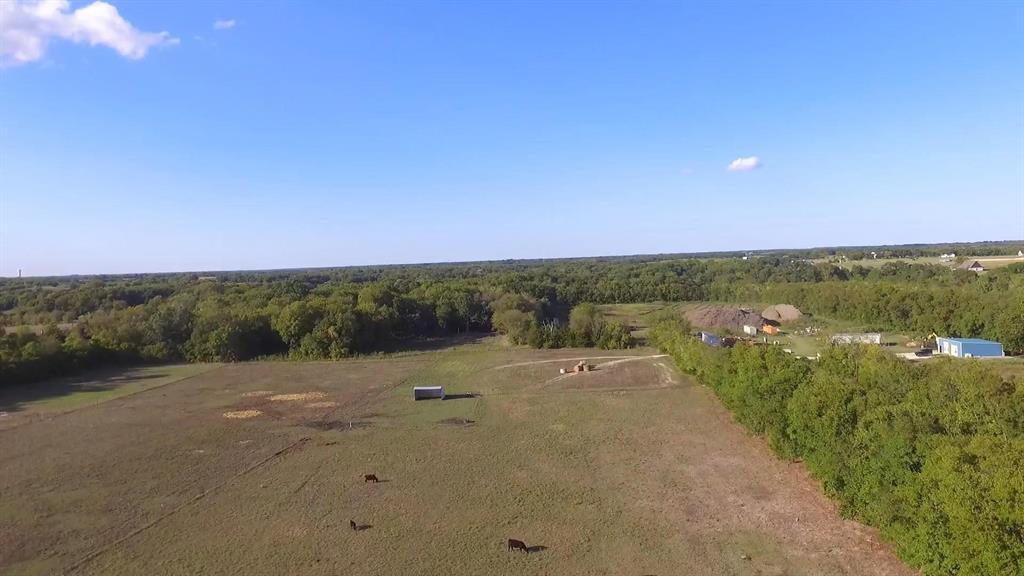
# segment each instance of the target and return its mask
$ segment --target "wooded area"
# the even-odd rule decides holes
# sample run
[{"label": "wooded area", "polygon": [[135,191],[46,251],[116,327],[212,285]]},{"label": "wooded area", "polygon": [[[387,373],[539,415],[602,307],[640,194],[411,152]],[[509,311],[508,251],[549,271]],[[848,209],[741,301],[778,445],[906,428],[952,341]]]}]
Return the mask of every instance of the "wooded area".
[{"label": "wooded area", "polygon": [[318,270],[149,275],[86,278],[10,279],[0,281],[0,318],[8,328],[0,343],[0,382],[28,382],[113,362],[236,361],[272,356],[300,359],[333,359],[399,348],[417,338],[497,330],[514,342],[539,347],[588,346],[615,348],[632,345],[628,327],[605,320],[590,304],[707,300],[792,303],[806,311],[860,322],[880,330],[895,329],[999,340],[1011,354],[1024,350],[1024,268],[1013,266],[979,275],[942,266],[892,263],[873,268],[855,266],[849,270],[827,263],[794,258],[668,259],[623,258],[370,267]]},{"label": "wooded area", "polygon": [[752,431],[767,438],[775,451],[785,458],[802,458],[828,494],[840,502],[844,513],[880,529],[904,560],[929,575],[966,574],[1024,574],[1024,392],[1023,383],[1004,380],[990,367],[978,361],[939,360],[918,364],[904,361],[873,347],[832,347],[815,362],[802,361],[771,346],[724,349],[707,346],[689,335],[688,327],[671,321],[658,323],[652,330],[652,338],[683,370],[715,390],[737,419]]}]

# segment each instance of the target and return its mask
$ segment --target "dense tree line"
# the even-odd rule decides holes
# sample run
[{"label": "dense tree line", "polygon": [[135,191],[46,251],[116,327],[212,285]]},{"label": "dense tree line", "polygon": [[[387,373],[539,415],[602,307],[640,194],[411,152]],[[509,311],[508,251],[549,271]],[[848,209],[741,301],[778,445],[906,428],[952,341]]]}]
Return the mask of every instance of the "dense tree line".
[{"label": "dense tree line", "polygon": [[984,576],[1024,574],[1024,384],[1005,380],[981,361],[934,360],[916,365],[868,347],[836,347],[824,353],[816,363],[797,359],[773,346],[722,348],[708,347],[690,335],[686,325],[664,321],[651,330],[654,340],[685,371],[713,389],[744,426],[768,439],[772,447],[783,457],[803,459],[828,494],[840,502],[845,514],[877,527],[906,561],[930,576],[965,574]]},{"label": "dense tree line", "polygon": [[445,282],[373,282],[365,284],[328,283],[309,290],[295,290],[287,284],[275,283],[256,285],[206,283],[184,288],[167,296],[159,293],[143,303],[131,305],[121,302],[101,305],[64,330],[51,320],[38,329],[23,327],[0,336],[0,382],[28,382],[110,362],[239,361],[271,356],[285,356],[297,359],[335,359],[394,348],[411,339],[460,333],[497,331],[507,334],[512,343],[548,348],[571,346],[628,347],[633,344],[628,327],[605,321],[593,305],[582,305],[567,313],[563,306],[520,293],[505,292],[457,280]]},{"label": "dense tree line", "polygon": [[743,260],[737,258],[714,260],[687,259],[669,260],[586,260],[528,264],[524,262],[352,268],[321,271],[235,272],[200,278],[194,274],[42,279],[0,279],[0,322],[8,326],[74,322],[87,313],[137,306],[159,297],[190,293],[200,296],[229,289],[243,289],[265,297],[302,298],[324,288],[386,283],[404,292],[419,286],[455,283],[481,290],[521,293],[559,305],[573,305],[585,302],[600,303],[701,300],[718,297],[725,287],[738,284],[768,284],[841,281],[900,281],[953,287],[1020,275],[1020,269],[1001,270],[978,277],[974,273],[950,270],[944,266],[891,263],[875,268],[856,266],[849,270],[831,264],[784,257],[763,257]]},{"label": "dense tree line", "polygon": [[0,281],[0,324],[10,327],[0,341],[0,381],[26,381],[114,361],[232,361],[283,355],[301,359],[336,358],[390,349],[412,338],[497,329],[514,342],[540,347],[581,346],[619,347],[631,345],[628,327],[604,321],[587,304],[709,300],[793,303],[807,311],[885,328],[999,339],[1010,352],[1024,350],[1024,274],[1012,267],[980,275],[933,265],[887,264],[881,267],[844,269],[831,264],[783,257],[654,260],[635,258],[373,267],[343,269],[223,273],[210,278],[190,274],[58,279],[11,279]]}]

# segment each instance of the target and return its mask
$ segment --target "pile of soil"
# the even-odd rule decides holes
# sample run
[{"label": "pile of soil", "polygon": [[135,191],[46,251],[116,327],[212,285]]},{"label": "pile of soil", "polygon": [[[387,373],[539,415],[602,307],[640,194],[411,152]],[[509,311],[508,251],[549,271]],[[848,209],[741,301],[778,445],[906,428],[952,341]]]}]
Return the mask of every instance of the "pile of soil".
[{"label": "pile of soil", "polygon": [[695,327],[700,328],[729,330],[735,333],[742,333],[744,325],[762,326],[764,319],[760,314],[746,309],[726,307],[707,307],[688,310],[685,314],[688,321]]},{"label": "pile of soil", "polygon": [[763,311],[762,315],[765,319],[777,322],[788,322],[798,320],[802,315],[801,311],[797,308],[788,304],[778,304],[770,306]]}]

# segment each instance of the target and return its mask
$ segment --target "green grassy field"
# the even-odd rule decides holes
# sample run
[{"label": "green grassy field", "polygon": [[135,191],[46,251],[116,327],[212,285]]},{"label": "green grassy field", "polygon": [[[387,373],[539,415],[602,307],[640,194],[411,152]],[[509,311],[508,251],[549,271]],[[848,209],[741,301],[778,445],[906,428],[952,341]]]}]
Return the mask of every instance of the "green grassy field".
[{"label": "green grassy field", "polygon": [[[647,348],[626,351],[506,349],[488,342],[401,357],[333,362],[267,362],[226,365],[164,385],[0,431],[0,518],[0,572],[7,574],[489,574],[687,574],[692,576],[910,574],[866,527],[841,518],[800,465],[776,460],[763,442],[746,434],[708,390],[677,374],[668,359]],[[412,401],[412,386],[438,384],[459,398],[443,401]],[[592,373],[559,375],[582,357],[597,367]],[[522,539],[532,548],[530,555],[505,551],[506,538]],[[364,484],[362,474],[373,472],[385,481]],[[351,531],[350,519],[368,528]]]},{"label": "green grassy field", "polygon": [[999,373],[1008,378],[1016,378],[1024,381],[1024,357],[1016,357],[1014,358],[1001,358],[989,360],[983,360],[986,364],[996,369]]},{"label": "green grassy field", "polygon": [[[0,388],[0,411],[16,416],[18,421],[26,417],[38,417],[57,412],[64,412],[130,395],[197,375],[214,368],[218,364],[185,364],[119,369],[107,369],[73,377],[55,379],[51,381],[22,386]],[[11,421],[0,421],[1,429]]]}]

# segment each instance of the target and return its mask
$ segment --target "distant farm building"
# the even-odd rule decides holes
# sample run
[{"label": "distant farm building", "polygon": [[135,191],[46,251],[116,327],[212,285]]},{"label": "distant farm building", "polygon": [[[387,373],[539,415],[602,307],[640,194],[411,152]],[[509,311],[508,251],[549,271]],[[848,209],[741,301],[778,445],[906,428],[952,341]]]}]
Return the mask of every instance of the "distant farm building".
[{"label": "distant farm building", "polygon": [[945,354],[950,356],[963,358],[974,357],[1002,357],[1004,354],[1003,345],[997,342],[973,338],[954,338],[938,337],[936,340],[936,353]]},{"label": "distant farm building", "polygon": [[779,335],[781,330],[777,327],[769,324],[764,324],[761,329],[765,334],[772,335]]},{"label": "distant farm building", "polygon": [[745,334],[752,336],[756,336],[758,329],[757,327],[750,325],[744,325],[743,330]]},{"label": "distant farm building", "polygon": [[414,400],[433,399],[445,399],[445,394],[443,386],[419,386],[413,388],[414,396]]},{"label": "distant farm building", "polygon": [[706,344],[712,346],[721,346],[721,338],[713,334],[706,332],[701,331],[699,334],[701,341]]},{"label": "distant farm building", "polygon": [[975,260],[970,260],[964,262],[960,264],[957,268],[963,270],[967,270],[975,272],[982,272],[986,270],[979,261]]},{"label": "distant farm building", "polygon": [[840,333],[832,336],[830,341],[834,344],[868,344],[881,345],[881,333]]}]

